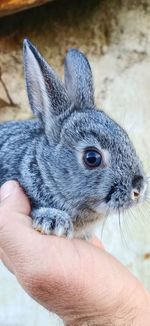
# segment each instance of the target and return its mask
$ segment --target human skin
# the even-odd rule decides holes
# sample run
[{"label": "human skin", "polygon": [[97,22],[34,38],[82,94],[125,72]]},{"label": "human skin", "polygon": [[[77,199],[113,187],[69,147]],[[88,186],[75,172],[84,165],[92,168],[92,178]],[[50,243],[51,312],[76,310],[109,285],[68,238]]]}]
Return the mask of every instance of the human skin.
[{"label": "human skin", "polygon": [[28,294],[48,310],[56,313],[64,320],[65,324],[71,326],[78,325],[82,326],[86,325],[97,326],[150,326],[150,295],[142,285],[126,268],[107,252],[97,240],[92,243],[77,239],[70,240],[53,236],[49,236],[43,235],[32,228],[32,222],[30,217],[30,204],[26,196],[23,191],[15,181],[9,181],[2,186],[0,192],[0,255],[2,260],[9,270],[13,272],[19,282]]}]

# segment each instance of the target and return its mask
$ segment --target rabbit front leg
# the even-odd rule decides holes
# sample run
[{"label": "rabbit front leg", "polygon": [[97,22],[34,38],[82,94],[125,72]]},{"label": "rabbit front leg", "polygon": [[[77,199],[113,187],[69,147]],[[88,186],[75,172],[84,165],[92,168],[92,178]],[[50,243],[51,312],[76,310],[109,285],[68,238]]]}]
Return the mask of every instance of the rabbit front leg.
[{"label": "rabbit front leg", "polygon": [[44,234],[51,234],[59,236],[65,236],[69,238],[73,238],[73,224],[69,215],[64,211],[59,210],[54,208],[49,208],[43,207],[41,208],[33,209],[32,213],[33,225],[34,228]]}]

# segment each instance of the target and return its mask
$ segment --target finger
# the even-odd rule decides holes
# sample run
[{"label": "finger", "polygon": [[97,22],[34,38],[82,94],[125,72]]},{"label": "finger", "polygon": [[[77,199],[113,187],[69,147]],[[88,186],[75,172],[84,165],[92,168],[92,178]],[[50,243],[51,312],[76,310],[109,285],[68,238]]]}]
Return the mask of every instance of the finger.
[{"label": "finger", "polygon": [[99,248],[104,249],[105,249],[103,244],[95,235],[95,238],[94,236],[90,242],[91,244]]},{"label": "finger", "polygon": [[28,215],[30,212],[30,205],[29,201],[27,197],[19,185],[16,181],[8,181],[4,184],[3,184],[0,190],[0,208],[6,208],[4,209],[10,212],[14,211],[15,212],[26,214]]}]

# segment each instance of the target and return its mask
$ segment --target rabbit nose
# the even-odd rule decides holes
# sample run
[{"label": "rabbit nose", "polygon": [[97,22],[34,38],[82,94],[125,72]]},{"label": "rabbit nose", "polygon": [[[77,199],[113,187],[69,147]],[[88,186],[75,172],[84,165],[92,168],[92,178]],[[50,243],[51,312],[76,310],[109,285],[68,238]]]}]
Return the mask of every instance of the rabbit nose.
[{"label": "rabbit nose", "polygon": [[143,176],[137,175],[139,176],[134,176],[134,177],[132,181],[132,186],[133,188],[131,192],[131,196],[132,200],[136,200],[140,198],[142,194],[143,195],[144,195],[146,190],[146,185],[144,185],[144,180]]},{"label": "rabbit nose", "polygon": [[131,193],[131,198],[132,200],[136,200],[139,199],[140,195],[140,193],[137,189],[133,189]]}]

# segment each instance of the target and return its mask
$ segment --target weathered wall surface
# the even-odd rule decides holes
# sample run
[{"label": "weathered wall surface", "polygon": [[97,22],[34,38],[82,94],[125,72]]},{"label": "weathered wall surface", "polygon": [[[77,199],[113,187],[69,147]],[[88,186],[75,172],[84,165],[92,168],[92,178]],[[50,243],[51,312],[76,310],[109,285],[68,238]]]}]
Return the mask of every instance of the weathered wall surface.
[{"label": "weathered wall surface", "polygon": [[[63,60],[66,50],[71,47],[77,47],[86,53],[92,65],[94,76],[96,102],[113,117],[117,119],[127,130],[132,138],[148,172],[150,165],[150,85],[150,2],[141,0],[134,1],[124,0],[104,1],[94,0],[66,1],[62,0],[6,18],[0,19],[0,71],[1,75],[0,84],[0,120],[22,119],[31,117],[26,95],[23,74],[22,51],[22,41],[24,37],[30,38],[38,47],[47,59],[63,77]],[[150,290],[150,231],[149,214],[150,210],[147,203],[144,207],[126,214],[121,221],[121,232],[117,216],[111,217],[105,224],[102,236],[107,248],[133,271]],[[0,273],[0,326],[24,326],[59,325],[59,321],[50,320],[49,314],[25,295],[13,277],[1,266]]]}]

